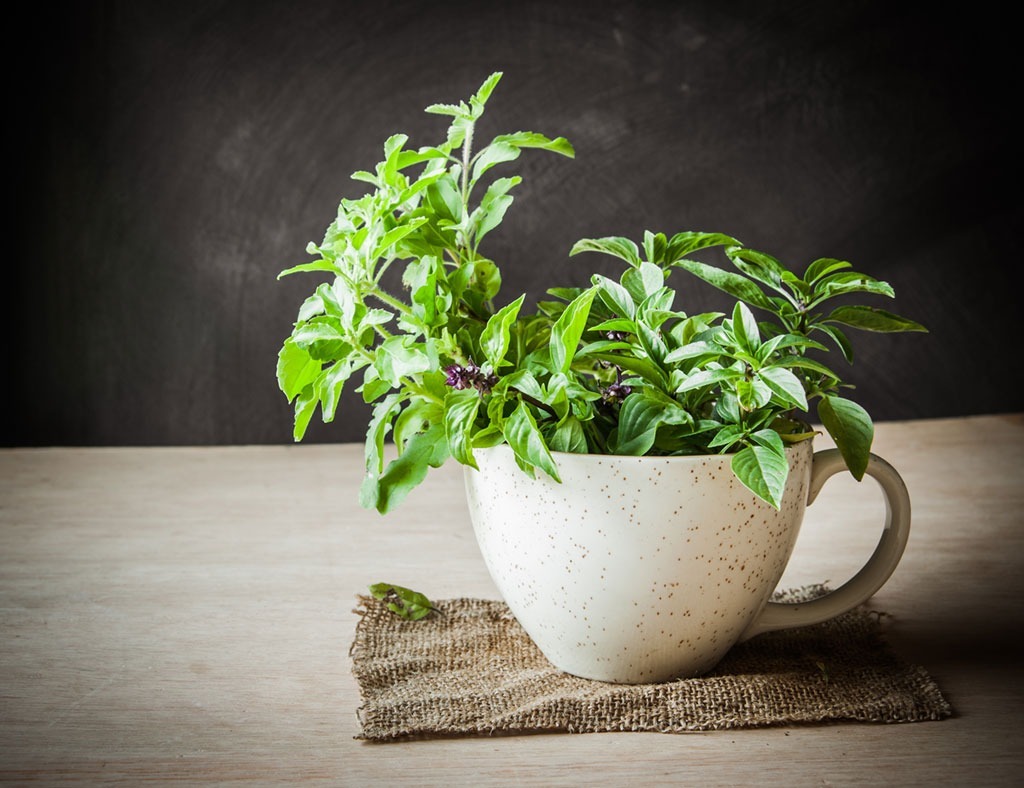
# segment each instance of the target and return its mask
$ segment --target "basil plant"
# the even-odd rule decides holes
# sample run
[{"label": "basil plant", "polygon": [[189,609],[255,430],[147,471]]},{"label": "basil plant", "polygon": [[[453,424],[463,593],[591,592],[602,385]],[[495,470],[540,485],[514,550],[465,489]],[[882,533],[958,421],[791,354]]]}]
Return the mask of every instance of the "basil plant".
[{"label": "basil plant", "polygon": [[[525,149],[574,157],[569,141],[533,132],[512,132],[476,146],[475,128],[502,74],[494,73],[466,103],[430,105],[425,111],[451,118],[445,138],[435,145],[411,149],[407,135],[395,134],[384,143],[381,163],[351,176],[369,187],[359,199],[342,199],[322,242],[306,247],[313,260],[284,270],[279,276],[311,271],[327,277],[300,306],[294,328],[280,350],[276,372],[281,390],[294,407],[294,439],[300,441],[318,408],[323,422],[334,420],[343,388],[353,380],[365,402],[373,405],[365,443],[366,474],[359,502],[382,513],[392,510],[429,472],[450,459],[476,467],[475,450],[504,443],[510,447],[522,472],[558,478],[558,452],[636,455],[731,454],[735,476],[758,496],[778,508],[788,471],[784,446],[812,437],[810,407],[833,438],[856,479],[865,473],[874,430],[864,408],[843,395],[840,375],[817,358],[831,346],[852,364],[853,352],[846,329],[893,332],[926,330],[915,322],[870,305],[827,306],[831,298],[859,294],[893,297],[893,288],[834,258],[815,259],[799,276],[776,259],[722,233],[682,232],[671,235],[647,231],[639,243],[620,236],[579,240],[569,254],[598,253],[614,256],[624,268],[617,280],[595,273],[588,287],[558,288],[528,311],[525,295],[504,303],[500,300],[501,270],[481,249],[483,240],[500,225],[522,177],[504,173]],[[731,313],[685,313],[667,279],[678,270],[713,285],[737,300]],[[691,256],[713,248],[724,256],[733,270],[708,265]],[[385,289],[384,276],[395,265],[402,292]]]}]

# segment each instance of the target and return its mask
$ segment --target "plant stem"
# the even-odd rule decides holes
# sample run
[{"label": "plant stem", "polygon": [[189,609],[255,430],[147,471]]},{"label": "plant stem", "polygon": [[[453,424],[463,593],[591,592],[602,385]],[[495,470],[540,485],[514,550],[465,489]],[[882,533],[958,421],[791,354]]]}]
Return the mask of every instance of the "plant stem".
[{"label": "plant stem", "polygon": [[410,307],[403,302],[390,295],[378,287],[376,287],[368,293],[373,297],[404,314],[408,314],[412,311]]}]

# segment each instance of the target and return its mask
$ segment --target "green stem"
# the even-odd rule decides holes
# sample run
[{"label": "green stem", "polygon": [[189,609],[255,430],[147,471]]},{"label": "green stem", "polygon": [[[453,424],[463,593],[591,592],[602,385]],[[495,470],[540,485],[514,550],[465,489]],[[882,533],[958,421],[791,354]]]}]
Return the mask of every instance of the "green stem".
[{"label": "green stem", "polygon": [[378,287],[376,287],[368,293],[370,295],[383,303],[395,309],[404,314],[410,314],[412,310],[408,305],[390,295]]}]

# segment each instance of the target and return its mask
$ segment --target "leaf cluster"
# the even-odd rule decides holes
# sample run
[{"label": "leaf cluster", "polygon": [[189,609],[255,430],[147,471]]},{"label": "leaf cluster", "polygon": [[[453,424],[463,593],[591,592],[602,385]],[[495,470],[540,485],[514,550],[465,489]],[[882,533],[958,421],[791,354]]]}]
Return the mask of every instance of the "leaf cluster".
[{"label": "leaf cluster", "polygon": [[[295,439],[300,441],[318,405],[324,422],[334,419],[343,386],[358,372],[360,395],[374,405],[365,443],[366,475],[359,500],[366,507],[389,512],[434,468],[450,459],[475,468],[477,449],[507,443],[524,473],[542,472],[558,480],[557,452],[647,455],[730,453],[735,475],[759,497],[779,507],[788,469],[784,446],[811,437],[807,416],[812,405],[857,478],[864,474],[873,430],[868,413],[840,392],[842,380],[832,368],[813,356],[835,348],[852,364],[854,352],[846,330],[924,331],[918,323],[872,306],[827,306],[838,295],[894,295],[891,287],[831,257],[814,260],[799,276],[774,258],[719,232],[645,233],[640,244],[621,237],[582,239],[569,252],[610,254],[625,265],[618,280],[595,274],[586,288],[556,288],[530,312],[523,295],[499,307],[500,266],[481,252],[481,241],[502,223],[520,176],[496,177],[491,169],[515,161],[526,148],[574,156],[570,142],[532,132],[500,134],[475,151],[476,127],[501,74],[496,72],[466,103],[430,105],[427,112],[451,118],[444,142],[412,150],[401,133],[388,139],[377,167],[352,176],[373,188],[358,199],[344,199],[322,242],[306,249],[316,258],[281,273],[320,272],[329,276],[304,303],[278,357],[278,384],[295,409]],[[675,305],[677,292],[666,281],[678,268],[737,299],[731,313],[688,314]],[[402,293],[386,292],[381,277],[394,265],[401,266]],[[723,252],[733,271],[693,259],[702,249]],[[394,446],[395,458],[385,459],[388,443]]]}]

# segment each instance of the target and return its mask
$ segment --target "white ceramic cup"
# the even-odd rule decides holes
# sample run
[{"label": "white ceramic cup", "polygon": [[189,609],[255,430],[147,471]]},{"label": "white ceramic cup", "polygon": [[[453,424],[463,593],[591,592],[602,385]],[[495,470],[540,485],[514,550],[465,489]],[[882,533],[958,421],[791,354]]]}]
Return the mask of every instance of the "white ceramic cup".
[{"label": "white ceramic cup", "polygon": [[903,554],[910,527],[910,499],[901,477],[887,462],[872,454],[867,471],[883,489],[887,513],[880,543],[862,570],[841,587],[814,601],[788,605],[769,601],[784,571],[796,541],[805,510],[830,476],[847,469],[837,449],[812,453],[811,440],[787,448],[790,472],[779,511],[758,498],[733,476],[730,455],[663,457],[636,457],[555,453],[561,484],[538,472],[532,480],[517,467],[512,451],[505,445],[475,451],[479,469],[465,468],[467,498],[476,536],[489,572],[513,614],[550,662],[562,671],[582,677],[617,683],[646,683],[699,675],[713,668],[733,645],[766,631],[821,623],[863,603],[887,581]]}]

